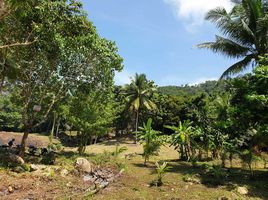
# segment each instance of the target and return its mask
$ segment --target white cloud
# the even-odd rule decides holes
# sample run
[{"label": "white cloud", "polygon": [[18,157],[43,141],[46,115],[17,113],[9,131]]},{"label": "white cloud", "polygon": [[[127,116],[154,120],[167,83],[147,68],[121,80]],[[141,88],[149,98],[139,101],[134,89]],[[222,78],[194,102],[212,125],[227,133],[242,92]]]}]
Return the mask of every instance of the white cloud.
[{"label": "white cloud", "polygon": [[131,78],[133,75],[134,74],[125,70],[121,71],[123,72],[116,72],[115,75],[115,84],[118,85],[122,85],[129,84],[131,82]]},{"label": "white cloud", "polygon": [[187,25],[186,26],[187,30],[192,31],[198,26],[203,24],[205,15],[208,11],[214,8],[219,7],[223,7],[227,9],[225,10],[229,10],[232,8],[232,4],[230,0],[164,0],[164,2],[170,5],[173,9],[175,14],[179,19],[183,19],[186,20]]},{"label": "white cloud", "polygon": [[187,78],[179,76],[173,75],[167,75],[163,77],[160,79],[157,85],[162,86],[174,85],[176,86],[187,85],[185,84],[192,86],[197,85],[201,83],[203,83],[207,81],[212,81],[220,79],[216,77],[203,77],[195,79],[192,79],[190,82]]},{"label": "white cloud", "polygon": [[219,79],[215,77],[209,78],[203,77],[201,78],[200,78],[193,82],[188,85],[192,86],[197,85],[203,83],[207,81],[212,81],[217,80]]}]

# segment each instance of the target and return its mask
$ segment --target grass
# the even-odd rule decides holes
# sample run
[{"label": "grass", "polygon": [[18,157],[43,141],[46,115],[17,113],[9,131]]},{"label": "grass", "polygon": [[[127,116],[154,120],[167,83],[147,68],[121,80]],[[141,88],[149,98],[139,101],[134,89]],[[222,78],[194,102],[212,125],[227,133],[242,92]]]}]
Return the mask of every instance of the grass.
[{"label": "grass", "polygon": [[[245,169],[234,168],[230,169],[226,172],[228,176],[222,180],[220,184],[215,181],[215,177],[210,175],[203,166],[204,165],[212,166],[214,164],[218,164],[220,161],[199,163],[197,168],[192,167],[191,163],[184,162],[180,162],[177,160],[178,154],[173,148],[167,147],[162,147],[159,156],[153,156],[147,167],[143,166],[142,150],[141,146],[132,144],[126,141],[125,142],[121,141],[119,146],[127,146],[128,151],[123,154],[137,153],[137,156],[130,160],[126,160],[127,171],[124,177],[103,192],[93,197],[93,199],[187,199],[191,200],[193,199],[208,200],[217,199],[221,197],[227,197],[230,199],[268,199],[268,175],[267,170],[259,169],[255,169],[255,179],[251,179],[249,170]],[[155,162],[168,162],[170,167],[163,180],[164,185],[161,187],[150,187],[150,182],[156,178],[155,167]],[[94,145],[87,148],[87,152],[113,151],[115,148],[115,143],[110,142],[109,144],[106,143]],[[249,191],[249,195],[245,196],[239,195],[236,191],[238,186],[246,186]],[[197,177],[201,182],[201,184],[192,184],[183,180],[185,176]],[[241,163],[237,161],[235,163],[236,167]],[[260,163],[257,167],[263,167]]]},{"label": "grass", "polygon": [[[267,169],[263,169],[263,163],[256,163],[254,171],[255,175],[253,180],[248,169],[240,169],[241,163],[236,159],[234,163],[234,168],[222,169],[212,166],[220,164],[220,161],[198,162],[196,167],[192,167],[191,163],[177,161],[178,154],[173,148],[165,146],[161,148],[159,156],[153,156],[147,166],[143,165],[142,151],[143,152],[142,146],[133,144],[133,141],[121,139],[122,140],[112,140],[87,147],[85,157],[97,166],[107,166],[125,170],[124,175],[104,190],[93,196],[89,194],[86,196],[73,196],[72,199],[119,199],[174,199],[193,200],[191,199],[206,200],[214,200],[222,197],[226,197],[230,199],[250,199],[255,200],[264,199],[268,199],[268,174]],[[65,147],[63,151],[57,157],[56,165],[69,170],[73,170],[73,165],[75,158],[80,157],[76,152],[77,148]],[[54,185],[52,188],[61,193],[60,199],[70,199],[70,190],[66,185],[67,182],[74,184],[79,180],[74,180],[69,177],[64,179],[55,176],[52,181]],[[163,163],[168,161],[169,169],[163,179],[163,186],[159,187],[153,187],[149,185],[157,176],[155,169],[155,162]],[[250,193],[246,196],[239,195],[236,188],[240,186],[246,186]],[[127,147],[127,150],[120,154],[116,157],[111,154],[115,152],[117,144],[119,147]],[[189,178],[200,180],[201,184],[189,182]],[[83,187],[83,183],[80,183],[79,187]],[[8,177],[14,181],[17,179]],[[45,138],[40,139],[45,140]]]}]

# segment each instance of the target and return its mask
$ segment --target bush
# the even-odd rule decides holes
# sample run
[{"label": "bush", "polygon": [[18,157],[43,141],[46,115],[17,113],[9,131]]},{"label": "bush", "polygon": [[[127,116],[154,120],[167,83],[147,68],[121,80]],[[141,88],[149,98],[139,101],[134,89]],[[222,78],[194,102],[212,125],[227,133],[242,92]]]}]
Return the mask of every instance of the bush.
[{"label": "bush", "polygon": [[162,182],[163,177],[170,168],[171,167],[169,167],[167,162],[165,162],[161,165],[158,163],[154,164],[156,165],[157,179],[152,182],[151,185],[157,186],[158,187],[163,185],[163,180]]},{"label": "bush", "polygon": [[48,146],[48,150],[53,151],[61,151],[63,148],[61,143],[49,143]]},{"label": "bush", "polygon": [[52,152],[49,152],[42,157],[41,162],[43,164],[47,165],[51,165],[55,164],[56,158],[55,153],[51,151]]},{"label": "bush", "polygon": [[206,170],[207,171],[206,174],[212,179],[207,179],[207,183],[208,182],[214,185],[219,185],[223,184],[226,179],[228,174],[227,173],[225,169],[220,166],[208,166]]}]

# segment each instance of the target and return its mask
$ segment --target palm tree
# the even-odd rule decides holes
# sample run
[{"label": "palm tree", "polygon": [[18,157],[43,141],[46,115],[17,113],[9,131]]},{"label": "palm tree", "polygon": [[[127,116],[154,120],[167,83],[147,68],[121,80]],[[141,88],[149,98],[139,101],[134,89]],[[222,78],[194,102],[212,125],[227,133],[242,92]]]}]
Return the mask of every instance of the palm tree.
[{"label": "palm tree", "polygon": [[207,13],[206,19],[210,21],[215,24],[225,37],[220,36],[216,35],[216,42],[209,42],[198,45],[198,48],[205,48],[210,49],[214,52],[221,53],[226,56],[232,58],[239,59],[241,60],[231,66],[222,74],[221,79],[240,72],[247,68],[251,63],[254,67],[258,63],[258,59],[260,55],[265,55],[268,51],[268,0],[233,0],[232,2],[235,4],[233,8],[229,13],[223,8],[218,8],[211,10]]},{"label": "palm tree", "polygon": [[130,84],[125,86],[126,95],[127,99],[127,107],[128,107],[130,111],[134,112],[136,114],[135,119],[135,123],[136,141],[137,143],[137,135],[139,119],[139,113],[140,109],[144,107],[145,108],[149,110],[155,109],[157,107],[156,106],[150,99],[153,93],[156,89],[152,82],[147,80],[146,75],[144,74],[140,74],[140,75],[136,73],[134,77],[132,79]]}]

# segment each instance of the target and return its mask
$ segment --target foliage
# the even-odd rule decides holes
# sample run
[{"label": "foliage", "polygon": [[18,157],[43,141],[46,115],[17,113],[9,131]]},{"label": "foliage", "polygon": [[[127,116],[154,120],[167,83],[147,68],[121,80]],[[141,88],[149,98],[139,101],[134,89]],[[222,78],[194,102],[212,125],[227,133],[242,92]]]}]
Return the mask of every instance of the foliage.
[{"label": "foliage", "polygon": [[252,149],[248,150],[244,150],[242,153],[241,151],[239,155],[241,159],[245,164],[246,164],[250,171],[252,176],[253,176],[253,173],[252,164],[255,160],[256,161],[260,160],[260,157],[256,156],[253,151]]},{"label": "foliage", "polygon": [[116,145],[116,148],[114,152],[112,152],[112,155],[116,157],[117,157],[124,152],[127,151],[127,147],[125,146],[119,147],[119,145]]},{"label": "foliage", "polygon": [[22,108],[19,106],[15,105],[12,101],[12,96],[11,94],[8,94],[4,95],[0,95],[0,130],[5,131],[19,131],[22,129],[22,125],[21,120],[22,120],[21,111]]},{"label": "foliage", "polygon": [[259,57],[264,55],[264,54],[268,53],[268,42],[267,32],[268,34],[267,24],[268,2],[260,0],[244,0],[240,1],[233,1],[237,3],[229,13],[223,8],[216,8],[208,12],[206,18],[208,20],[215,24],[218,29],[226,36],[226,38],[216,35],[216,42],[209,42],[198,45],[199,48],[206,48],[212,50],[213,52],[220,53],[231,58],[242,58],[238,62],[231,66],[223,73],[222,78],[234,74],[238,73],[242,71],[247,68],[251,64],[255,65],[258,63]]},{"label": "foliage", "polygon": [[108,131],[111,124],[113,120],[114,112],[113,105],[111,99],[111,92],[107,91],[105,93],[101,91],[93,91],[89,88],[82,87],[76,92],[76,96],[71,98],[68,106],[69,108],[66,115],[67,118],[78,132],[79,142],[79,146],[78,150],[81,155],[85,152],[85,148],[88,144],[92,142],[94,137],[96,138],[103,135]]},{"label": "foliage", "polygon": [[[14,74],[14,77],[8,79],[10,83],[18,89],[16,103],[24,106],[21,113],[25,133],[22,142],[22,148],[21,153],[23,153],[28,133],[45,122],[54,105],[75,92],[81,84],[90,88],[94,91],[100,88],[102,92],[110,91],[113,85],[114,71],[122,69],[122,58],[118,55],[116,47],[114,43],[103,38],[99,37],[92,23],[88,20],[86,15],[82,9],[82,4],[75,1],[68,1],[64,0],[50,1],[41,0],[36,2],[28,0],[22,3],[3,20],[0,25],[1,29],[1,36],[0,40],[4,43],[7,41],[16,41],[22,38],[33,42],[25,47],[20,45],[11,51],[3,52],[2,60],[11,60],[14,64],[12,65],[16,73],[10,73],[11,67],[7,67],[8,63],[3,62],[3,68],[8,70],[8,74]],[[38,112],[35,112],[34,106],[42,109]],[[4,72],[0,75],[6,76]]]},{"label": "foliage", "polygon": [[214,165],[213,166],[207,165],[206,172],[207,170],[207,175],[211,176],[214,179],[210,180],[210,183],[213,183],[215,185],[222,184],[225,180],[227,176],[227,172],[220,166]]},{"label": "foliage", "polygon": [[[156,89],[153,82],[148,80],[147,79],[145,74],[135,74],[130,84],[125,86],[125,90],[127,101],[127,107],[128,109],[136,114],[135,119],[135,132],[139,131],[138,130],[139,120],[139,115],[140,109],[145,108],[148,110],[152,110],[156,108],[155,104],[151,101],[151,98],[153,93]],[[136,139],[137,141],[137,137],[136,135]]]},{"label": "foliage", "polygon": [[149,118],[146,124],[144,122],[143,127],[138,128],[141,130],[138,133],[138,139],[142,142],[143,146],[143,151],[144,149],[143,156],[145,160],[144,161],[145,166],[148,160],[149,161],[150,156],[155,155],[157,155],[160,149],[162,142],[161,138],[159,135],[160,132],[152,129],[152,120],[153,119]]},{"label": "foliage", "polygon": [[165,162],[162,164],[161,165],[157,162],[154,164],[156,165],[157,179],[151,183],[153,184],[151,185],[154,185],[158,187],[163,185],[163,180],[162,182],[163,177],[167,172],[170,168],[171,167],[169,167],[167,162]]},{"label": "foliage", "polygon": [[191,125],[193,123],[188,120],[183,122],[180,121],[178,126],[167,126],[165,127],[174,131],[174,132],[171,136],[171,145],[175,147],[180,153],[181,155],[181,159],[189,161],[192,156],[193,156],[192,141],[192,136],[190,136],[194,133],[193,128]]}]

